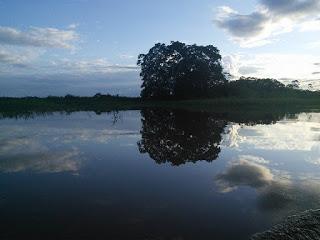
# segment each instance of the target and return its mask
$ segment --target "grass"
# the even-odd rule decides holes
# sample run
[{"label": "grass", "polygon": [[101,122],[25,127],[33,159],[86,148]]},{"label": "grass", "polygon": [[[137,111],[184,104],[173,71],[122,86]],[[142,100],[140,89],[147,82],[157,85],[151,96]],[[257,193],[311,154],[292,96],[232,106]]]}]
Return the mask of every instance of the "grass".
[{"label": "grass", "polygon": [[52,112],[62,112],[93,111],[97,113],[106,112],[126,110],[137,110],[150,107],[175,108],[199,111],[226,112],[240,112],[259,111],[263,112],[270,111],[286,111],[290,112],[295,111],[314,111],[320,109],[320,98],[313,97],[295,98],[286,97],[272,98],[237,98],[233,97],[227,98],[200,99],[188,100],[166,101],[159,101],[143,100],[139,98],[122,97],[106,95],[92,97],[78,97],[72,96],[39,98],[35,97],[15,98],[0,98],[0,113],[1,117],[19,116],[35,114],[44,114]]}]

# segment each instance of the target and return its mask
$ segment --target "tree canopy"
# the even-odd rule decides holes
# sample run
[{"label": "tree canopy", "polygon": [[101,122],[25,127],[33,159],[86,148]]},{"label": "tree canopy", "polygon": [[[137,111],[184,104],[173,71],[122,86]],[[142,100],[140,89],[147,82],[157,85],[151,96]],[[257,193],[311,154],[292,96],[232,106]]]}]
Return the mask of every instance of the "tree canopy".
[{"label": "tree canopy", "polygon": [[141,71],[140,75],[142,79],[141,92],[141,97],[146,98],[156,98],[160,99],[167,98],[184,98],[207,97],[213,89],[223,85],[226,81],[221,62],[221,56],[218,49],[211,45],[205,46],[189,45],[176,41],[168,45],[159,43],[150,49],[148,53],[139,55],[137,64],[141,67]]}]

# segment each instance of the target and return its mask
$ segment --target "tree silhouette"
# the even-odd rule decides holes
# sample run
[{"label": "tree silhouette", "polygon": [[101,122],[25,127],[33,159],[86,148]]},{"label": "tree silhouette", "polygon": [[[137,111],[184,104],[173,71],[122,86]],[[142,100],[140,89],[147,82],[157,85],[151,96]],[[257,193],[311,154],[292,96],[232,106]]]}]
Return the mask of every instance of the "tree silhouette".
[{"label": "tree silhouette", "polygon": [[179,165],[184,164],[187,162],[195,162],[199,160],[203,160],[210,161],[215,160],[220,152],[221,135],[226,125],[225,121],[216,119],[208,113],[202,112],[189,112],[181,110],[149,109],[145,109],[141,111],[142,121],[142,127],[141,132],[142,138],[138,143],[140,153],[148,153],[150,157],[158,163],[163,163],[170,162],[174,165]]},{"label": "tree silhouette", "polygon": [[299,80],[294,80],[289,84],[286,86],[293,89],[299,89],[300,88],[300,84]]},{"label": "tree silhouette", "polygon": [[209,96],[210,90],[223,85],[226,81],[220,61],[222,59],[218,49],[211,45],[205,46],[189,45],[179,42],[172,42],[168,45],[158,43],[150,49],[148,53],[139,55],[137,64],[141,67],[141,71],[140,75],[143,82],[141,86],[141,97],[146,98],[185,98],[204,97]]}]

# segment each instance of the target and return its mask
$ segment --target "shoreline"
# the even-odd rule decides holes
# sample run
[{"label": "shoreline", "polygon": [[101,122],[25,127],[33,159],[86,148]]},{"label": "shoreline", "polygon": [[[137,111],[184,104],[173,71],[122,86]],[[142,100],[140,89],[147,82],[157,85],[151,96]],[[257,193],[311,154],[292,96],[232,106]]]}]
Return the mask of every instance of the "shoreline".
[{"label": "shoreline", "polygon": [[160,108],[170,110],[182,110],[198,112],[202,111],[214,113],[229,119],[237,119],[242,118],[244,122],[254,119],[262,119],[266,117],[297,113],[302,112],[320,112],[320,98],[309,97],[305,98],[220,98],[204,99],[182,100],[156,100],[144,100],[140,98],[123,97],[103,95],[98,97],[54,97],[40,98],[36,97],[14,98],[0,98],[0,118],[31,117],[38,115],[45,115],[57,112],[69,114],[69,113],[85,111],[90,112],[95,112],[96,114],[132,110],[142,110],[148,108]]},{"label": "shoreline", "polygon": [[100,97],[79,97],[75,96],[67,97],[24,97],[20,98],[12,97],[0,97],[0,111],[25,110],[27,111],[32,110],[59,111],[67,110],[89,111],[100,110],[134,110],[149,107],[183,108],[207,110],[213,107],[218,110],[224,108],[235,109],[233,108],[260,109],[266,106],[269,108],[309,108],[320,109],[320,98],[316,97],[279,97],[261,98],[227,97],[204,99],[169,100],[147,100],[137,97],[123,97],[103,95]]}]

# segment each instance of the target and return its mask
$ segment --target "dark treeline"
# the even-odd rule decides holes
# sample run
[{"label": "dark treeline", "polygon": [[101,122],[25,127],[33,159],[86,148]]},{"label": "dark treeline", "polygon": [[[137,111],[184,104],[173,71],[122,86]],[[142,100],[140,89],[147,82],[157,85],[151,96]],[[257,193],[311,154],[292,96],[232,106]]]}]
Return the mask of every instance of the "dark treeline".
[{"label": "dark treeline", "polygon": [[224,94],[227,97],[256,98],[313,98],[320,98],[320,92],[318,91],[303,90],[298,88],[298,87],[291,84],[286,85],[274,79],[261,79],[250,77],[246,78],[242,77],[236,81],[231,81],[226,84],[226,90]]},{"label": "dark treeline", "polygon": [[25,97],[21,98],[5,97],[0,98],[0,116],[4,117],[25,116],[31,116],[34,114],[40,114],[44,115],[51,112],[62,112],[89,111],[93,111],[97,113],[102,112],[108,112],[118,110],[139,109],[141,102],[139,98],[132,98],[108,95],[104,95],[99,93],[94,96],[90,97],[84,97],[69,95],[59,97],[55,96],[49,96],[44,98],[36,97]]}]

